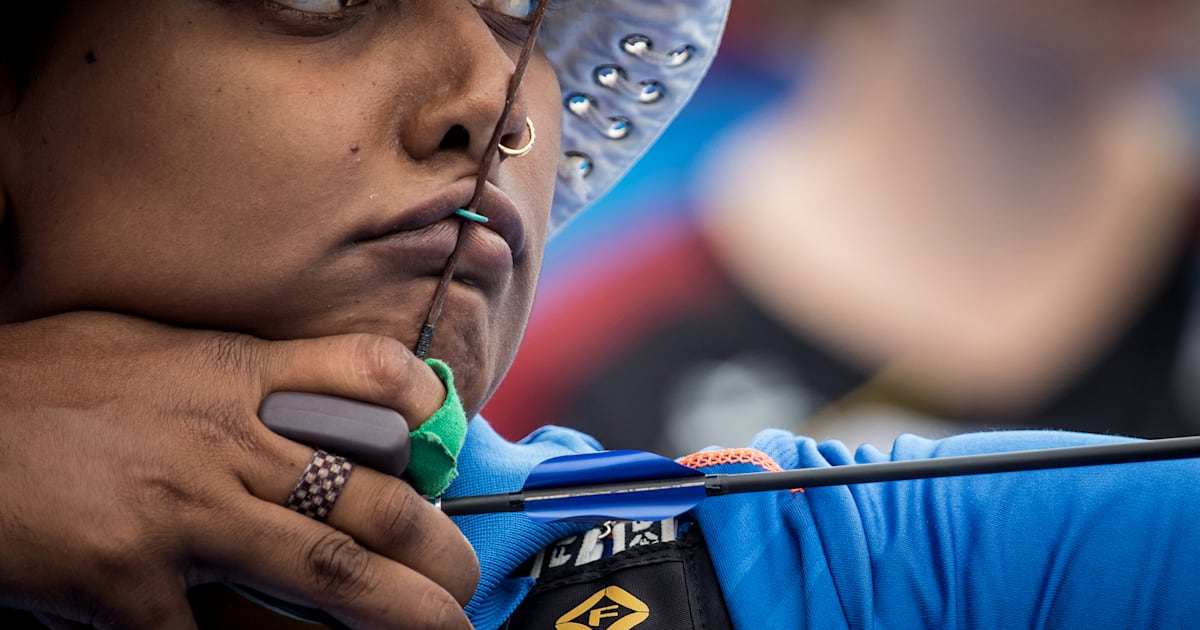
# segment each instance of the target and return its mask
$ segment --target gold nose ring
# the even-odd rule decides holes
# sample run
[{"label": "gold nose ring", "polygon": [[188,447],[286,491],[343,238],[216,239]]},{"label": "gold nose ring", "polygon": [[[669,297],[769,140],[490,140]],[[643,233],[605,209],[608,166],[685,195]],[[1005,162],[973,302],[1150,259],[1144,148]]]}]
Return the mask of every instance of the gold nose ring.
[{"label": "gold nose ring", "polygon": [[529,140],[524,146],[517,148],[511,148],[501,143],[498,146],[499,150],[506,155],[514,157],[518,157],[526,155],[533,149],[536,138],[535,129],[531,119],[527,115],[526,120],[526,126],[529,132]]}]

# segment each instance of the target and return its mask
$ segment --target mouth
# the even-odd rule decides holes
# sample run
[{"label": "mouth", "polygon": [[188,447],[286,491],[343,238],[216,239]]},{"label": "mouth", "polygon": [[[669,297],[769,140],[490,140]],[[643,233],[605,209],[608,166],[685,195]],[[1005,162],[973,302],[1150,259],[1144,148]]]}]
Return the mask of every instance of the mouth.
[{"label": "mouth", "polygon": [[351,245],[382,251],[390,258],[399,261],[404,268],[425,275],[439,275],[458,242],[459,230],[468,230],[454,278],[472,286],[486,284],[508,274],[525,256],[525,236],[523,220],[512,200],[501,190],[490,182],[486,183],[476,212],[488,220],[475,225],[455,215],[458,210],[468,205],[474,193],[475,179],[471,177],[460,180],[431,197],[385,217],[368,220],[351,238]]}]

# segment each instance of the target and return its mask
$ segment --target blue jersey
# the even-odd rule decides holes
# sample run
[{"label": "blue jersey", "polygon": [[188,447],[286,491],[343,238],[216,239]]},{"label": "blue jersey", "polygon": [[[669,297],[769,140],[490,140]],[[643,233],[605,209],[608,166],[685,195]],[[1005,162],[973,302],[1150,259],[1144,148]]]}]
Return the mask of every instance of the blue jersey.
[{"label": "blue jersey", "polygon": [[[1196,542],[1200,513],[1200,460],[1175,461],[858,485],[717,497],[706,500],[693,512],[706,537],[731,617],[738,628],[1187,628],[1200,619],[1200,546]],[[866,446],[853,453],[837,442],[818,443],[780,431],[761,433],[752,445],[786,468],[803,468],[1114,442],[1124,438],[1046,431],[975,433],[935,441],[902,435],[888,454]],[[478,629],[499,627],[532,586],[532,579],[509,577],[516,567],[541,548],[586,526],[535,523],[519,513],[456,518],[479,554],[483,577],[467,612]],[[521,444],[508,444],[479,419],[473,422],[462,458],[461,473],[449,496],[519,490],[529,469],[548,456],[597,449],[594,441],[572,430],[543,428]],[[758,470],[748,464],[726,464],[708,469],[714,473]]]}]

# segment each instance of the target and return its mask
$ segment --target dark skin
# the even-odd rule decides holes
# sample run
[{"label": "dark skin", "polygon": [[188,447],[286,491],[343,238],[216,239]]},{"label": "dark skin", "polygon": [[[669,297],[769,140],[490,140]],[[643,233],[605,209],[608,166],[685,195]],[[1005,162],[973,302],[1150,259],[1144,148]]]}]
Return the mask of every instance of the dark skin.
[{"label": "dark skin", "polygon": [[[319,16],[251,0],[126,0],[70,5],[29,85],[5,84],[6,115],[0,116],[0,185],[10,267],[0,278],[0,409],[5,461],[0,486],[6,552],[0,560],[0,604],[34,611],[53,624],[188,628],[195,623],[184,592],[188,586],[230,580],[327,611],[354,627],[468,627],[462,612],[479,575],[473,552],[455,526],[402,482],[359,466],[326,525],[280,507],[313,450],[268,432],[254,414],[266,393],[287,390],[327,393],[392,406],[415,427],[440,406],[445,388],[411,350],[459,223],[444,213],[466,204],[527,26],[464,0],[376,1]],[[487,207],[497,219],[472,231],[430,354],[450,363],[469,414],[480,409],[510,364],[532,304],[553,192],[561,97],[553,71],[540,52],[532,60],[502,142],[524,145],[526,115],[538,125],[538,147],[527,157],[494,161]],[[288,1],[309,11],[324,3]]]}]

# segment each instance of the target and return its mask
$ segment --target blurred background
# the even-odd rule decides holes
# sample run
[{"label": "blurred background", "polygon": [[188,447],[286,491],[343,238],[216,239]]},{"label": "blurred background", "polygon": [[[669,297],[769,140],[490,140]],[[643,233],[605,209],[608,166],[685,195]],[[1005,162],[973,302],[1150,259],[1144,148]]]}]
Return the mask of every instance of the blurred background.
[{"label": "blurred background", "polygon": [[609,448],[642,448],[677,456],[711,445],[740,446],[766,427],[887,448],[899,432],[935,437],[968,430],[1043,427],[1153,437],[1200,433],[1200,54],[1200,8],[1183,0],[989,0],[953,4],[931,0],[736,0],[724,43],[708,78],[679,119],[618,188],[564,230],[550,245],[535,313],[513,369],[484,412],[501,433],[516,440],[544,423],[572,426],[593,434]]}]

